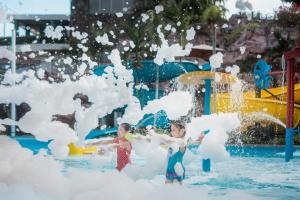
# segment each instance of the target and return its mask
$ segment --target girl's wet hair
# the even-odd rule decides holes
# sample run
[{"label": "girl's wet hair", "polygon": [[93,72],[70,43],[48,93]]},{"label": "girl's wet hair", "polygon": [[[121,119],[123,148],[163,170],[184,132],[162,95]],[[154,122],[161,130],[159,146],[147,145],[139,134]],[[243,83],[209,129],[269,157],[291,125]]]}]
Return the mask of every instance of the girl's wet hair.
[{"label": "girl's wet hair", "polygon": [[170,124],[181,130],[183,129],[184,131],[184,135],[182,136],[185,136],[186,132],[186,130],[185,123],[184,123],[180,121],[175,121]]},{"label": "girl's wet hair", "polygon": [[130,132],[131,130],[131,125],[127,123],[121,123],[120,126],[121,126],[126,130],[124,131]]}]

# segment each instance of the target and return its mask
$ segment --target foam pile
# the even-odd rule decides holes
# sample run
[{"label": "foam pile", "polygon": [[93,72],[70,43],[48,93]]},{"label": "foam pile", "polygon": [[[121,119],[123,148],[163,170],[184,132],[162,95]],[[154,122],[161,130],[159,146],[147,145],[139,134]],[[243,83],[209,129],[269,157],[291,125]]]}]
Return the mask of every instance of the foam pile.
[{"label": "foam pile", "polygon": [[[62,200],[96,200],[106,198],[113,200],[121,199],[126,200],[138,199],[147,200],[155,199],[162,200],[168,198],[176,200],[180,200],[185,198],[190,199],[198,199],[200,195],[203,199],[219,199],[221,198],[210,194],[215,190],[211,187],[204,187],[199,190],[199,187],[193,187],[186,185],[164,185],[162,177],[158,176],[151,180],[139,179],[135,181],[127,176],[126,174],[117,172],[116,170],[104,172],[98,171],[84,170],[69,168],[66,172],[62,164],[50,156],[46,156],[41,153],[37,155],[33,156],[31,151],[22,148],[13,140],[5,136],[0,136],[0,152],[1,156],[0,165],[0,199],[13,200],[19,199],[32,200],[49,200],[53,199]],[[224,199],[234,199],[238,197],[245,199],[253,199],[253,196],[241,192],[234,191],[224,194]]]},{"label": "foam pile", "polygon": [[136,124],[142,119],[144,115],[149,114],[154,114],[162,110],[164,110],[170,120],[176,120],[183,116],[187,115],[190,110],[192,109],[193,105],[193,101],[192,95],[188,92],[181,91],[177,91],[169,94],[159,99],[154,100],[149,102],[143,109],[140,108],[140,104],[139,100],[135,97],[132,97],[130,103],[129,103],[124,115],[120,121],[121,122],[128,122],[132,124]]},{"label": "foam pile", "polygon": [[222,114],[218,114],[204,115],[202,117],[192,118],[190,123],[187,124],[187,137],[190,137],[196,140],[200,133],[203,132],[210,131],[205,136],[198,150],[203,158],[210,158],[214,161],[220,161],[228,158],[229,154],[225,148],[225,144],[228,138],[227,132],[232,131],[236,129],[240,126],[240,120],[237,113],[226,113]]}]

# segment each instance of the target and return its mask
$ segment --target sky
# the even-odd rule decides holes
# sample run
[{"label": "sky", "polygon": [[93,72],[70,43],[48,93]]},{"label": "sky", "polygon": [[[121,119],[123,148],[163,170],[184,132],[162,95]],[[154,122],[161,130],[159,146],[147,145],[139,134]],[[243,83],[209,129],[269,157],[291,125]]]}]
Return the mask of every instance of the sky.
[{"label": "sky", "polygon": [[[70,0],[0,0],[0,7],[4,8],[8,14],[63,14],[70,15]],[[259,11],[265,15],[272,15],[276,9],[277,10],[282,4],[281,0],[248,0],[252,5],[255,12]],[[228,16],[239,11],[235,6],[236,0],[226,0],[226,7],[229,11]],[[0,37],[3,36],[4,31],[3,30],[3,26],[4,25],[0,24]],[[238,0],[241,1],[247,1],[245,0]],[[7,33],[7,27],[5,31]]]},{"label": "sky", "polygon": [[70,12],[70,0],[0,0],[0,6],[2,5],[6,10],[7,8],[7,13],[22,14],[69,14]]},{"label": "sky", "polygon": [[[26,14],[70,14],[70,0],[0,0],[0,6],[7,7],[9,13]],[[259,11],[265,14],[270,14],[282,4],[281,0],[248,0],[253,6],[253,11]],[[236,0],[226,0],[226,6],[229,10],[231,14],[239,11],[235,8],[235,4]]]}]

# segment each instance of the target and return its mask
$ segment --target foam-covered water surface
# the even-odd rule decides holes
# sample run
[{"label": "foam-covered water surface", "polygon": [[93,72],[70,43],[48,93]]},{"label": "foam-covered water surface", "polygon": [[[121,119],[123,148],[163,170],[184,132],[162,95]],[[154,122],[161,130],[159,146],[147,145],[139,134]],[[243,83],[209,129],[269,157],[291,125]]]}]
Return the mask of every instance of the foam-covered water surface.
[{"label": "foam-covered water surface", "polygon": [[[198,188],[201,190],[205,190],[209,188],[209,194],[213,197],[220,198],[227,195],[232,192],[236,193],[237,191],[248,194],[259,199],[297,199],[300,195],[300,149],[296,150],[292,161],[288,163],[284,163],[284,157],[283,148],[277,147],[247,147],[243,148],[231,147],[226,147],[232,156],[229,159],[222,162],[212,163],[212,173],[203,173],[201,170],[201,160],[200,156],[188,165],[186,166],[187,170],[187,177],[182,185],[192,188]],[[97,166],[97,162],[102,160],[97,156],[88,156],[86,157],[73,157],[63,160],[66,170],[70,167],[92,170],[109,171],[114,169],[114,157],[111,162],[101,167]],[[164,185],[164,176],[162,172],[149,181],[154,182],[159,185]],[[145,163],[143,159],[133,154],[133,165],[145,166]]]}]

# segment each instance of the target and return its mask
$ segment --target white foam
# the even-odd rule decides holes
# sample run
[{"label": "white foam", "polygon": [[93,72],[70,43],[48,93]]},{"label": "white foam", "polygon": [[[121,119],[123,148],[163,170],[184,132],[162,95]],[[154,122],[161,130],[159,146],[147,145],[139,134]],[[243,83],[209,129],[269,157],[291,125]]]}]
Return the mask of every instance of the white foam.
[{"label": "white foam", "polygon": [[144,13],[141,14],[142,20],[142,22],[145,22],[150,18],[149,15],[148,15]]},{"label": "white foam", "polygon": [[56,39],[60,40],[63,36],[62,30],[63,32],[64,28],[61,26],[56,26],[55,28],[52,26],[48,25],[48,27],[47,25],[44,31],[45,32],[45,36],[52,39]]},{"label": "white foam", "polygon": [[218,68],[220,68],[223,62],[223,54],[220,52],[219,52],[215,54],[210,57],[209,60],[211,67],[215,69]]},{"label": "white foam", "polygon": [[157,28],[157,33],[158,33],[161,40],[162,44],[156,48],[156,46],[152,46],[152,51],[157,51],[154,61],[157,65],[162,65],[165,61],[170,62],[171,62],[175,61],[175,57],[180,56],[185,56],[190,54],[191,49],[193,45],[189,43],[183,48],[180,44],[177,43],[170,45],[168,43],[164,36],[164,35],[161,30],[162,25],[159,25]]},{"label": "white foam", "polygon": [[112,46],[113,44],[113,43],[109,41],[108,35],[106,33],[102,36],[97,36],[95,39],[97,42],[102,44],[103,45],[107,45]]},{"label": "white foam", "polygon": [[196,34],[194,27],[191,27],[191,28],[187,30],[186,34],[186,38],[188,42],[189,41],[193,40]]},{"label": "white foam", "polygon": [[16,58],[16,56],[9,50],[4,47],[0,47],[0,59],[5,58],[6,58],[10,60],[15,60]]},{"label": "white foam", "polygon": [[[50,83],[46,81],[41,81],[35,77],[35,72],[31,70],[18,74],[13,74],[8,70],[2,83],[10,84],[13,82],[20,82],[22,83],[14,86],[8,86],[0,85],[0,103],[14,102],[18,104],[25,102],[29,104],[31,109],[27,114],[18,121],[18,125],[22,131],[31,133],[35,135],[37,139],[44,141],[53,140],[50,146],[54,154],[60,157],[68,154],[66,147],[68,143],[76,141],[78,136],[82,140],[90,130],[98,126],[98,118],[112,112],[116,108],[122,107],[129,103],[132,93],[132,86],[127,84],[133,80],[132,71],[126,69],[121,63],[118,51],[115,49],[109,57],[115,66],[105,77],[89,76],[84,76],[74,83],[68,79],[62,83]],[[53,116],[57,114],[63,115],[75,113],[76,110],[76,132],[66,124],[57,121],[53,121]],[[81,107],[79,102],[73,100],[74,95],[78,93],[84,94],[89,97],[89,101],[93,103],[89,109]]]},{"label": "white foam", "polygon": [[164,7],[162,5],[159,5],[155,6],[156,15],[157,14],[158,14],[164,10]]},{"label": "white foam", "polygon": [[177,91],[169,94],[159,99],[148,102],[148,105],[141,109],[140,103],[136,97],[132,97],[130,102],[127,107],[124,115],[120,121],[121,122],[127,122],[133,124],[137,124],[142,117],[147,114],[154,114],[162,110],[166,112],[167,115],[170,120],[174,120],[178,119],[182,116],[183,116],[187,115],[190,110],[191,110],[193,105],[192,96],[189,92]]},{"label": "white foam", "polygon": [[229,158],[229,155],[225,148],[225,144],[228,138],[227,132],[229,132],[239,127],[240,125],[240,121],[237,113],[226,113],[222,114],[217,114],[205,115],[196,118],[192,118],[190,123],[187,124],[187,137],[195,140],[199,137],[202,132],[209,131],[205,136],[198,150],[200,154],[203,158],[209,158],[215,161],[220,161]]}]

